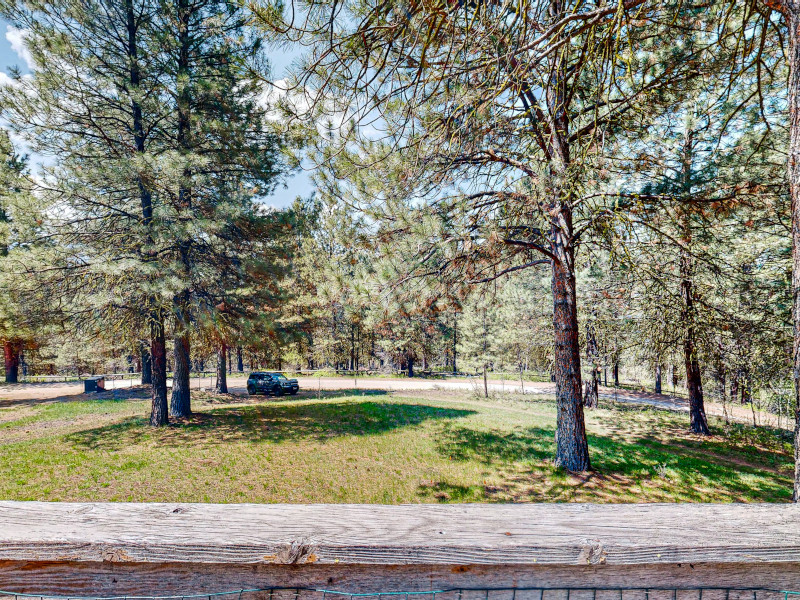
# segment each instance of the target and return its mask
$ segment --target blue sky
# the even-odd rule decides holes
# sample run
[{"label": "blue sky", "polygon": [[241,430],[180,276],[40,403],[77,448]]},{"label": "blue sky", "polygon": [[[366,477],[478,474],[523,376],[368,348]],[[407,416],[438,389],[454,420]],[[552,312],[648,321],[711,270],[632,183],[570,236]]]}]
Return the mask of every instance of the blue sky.
[{"label": "blue sky", "polygon": [[[8,73],[9,67],[15,66],[23,73],[30,72],[24,58],[14,50],[12,42],[18,43],[19,37],[5,20],[0,19],[0,74]],[[297,196],[307,197],[314,189],[307,172],[301,172],[288,179],[286,187],[282,186],[277,189],[272,197],[266,199],[268,203],[280,208],[290,205]],[[270,57],[272,63],[273,77],[278,80],[284,77],[287,69],[297,53],[289,51],[285,52],[278,51],[272,53]],[[32,157],[35,163],[37,157]]]}]

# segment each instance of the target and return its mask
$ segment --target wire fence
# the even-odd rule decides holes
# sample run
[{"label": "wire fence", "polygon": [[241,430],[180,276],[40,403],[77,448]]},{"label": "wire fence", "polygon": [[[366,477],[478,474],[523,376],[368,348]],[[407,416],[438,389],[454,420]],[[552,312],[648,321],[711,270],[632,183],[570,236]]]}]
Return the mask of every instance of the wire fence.
[{"label": "wire fence", "polygon": [[602,587],[519,587],[497,588],[455,588],[420,591],[388,591],[354,592],[301,587],[282,588],[270,587],[266,588],[247,588],[207,593],[183,594],[125,595],[107,596],[54,594],[50,593],[20,593],[0,590],[0,600],[220,600],[799,600],[800,592],[763,588],[716,588],[693,587],[686,588]]}]

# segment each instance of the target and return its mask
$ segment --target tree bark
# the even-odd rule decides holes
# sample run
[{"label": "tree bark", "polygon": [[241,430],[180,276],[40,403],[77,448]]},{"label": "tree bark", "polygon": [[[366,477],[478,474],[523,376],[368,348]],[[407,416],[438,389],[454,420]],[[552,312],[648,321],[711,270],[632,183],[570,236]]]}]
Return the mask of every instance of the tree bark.
[{"label": "tree bark", "polygon": [[189,325],[184,303],[179,302],[177,312],[176,333],[174,337],[174,369],[172,395],[170,405],[170,415],[174,417],[188,417],[191,413],[190,388],[190,350]]},{"label": "tree bark", "polygon": [[414,376],[414,359],[409,354],[407,357],[407,369],[408,377],[413,378]]},{"label": "tree bark", "polygon": [[792,216],[792,246],[793,348],[794,407],[795,428],[794,433],[794,457],[795,463],[793,501],[800,502],[800,7],[793,3],[790,10],[784,13],[787,20],[789,33],[789,100],[788,104],[790,127],[790,136],[788,156],[788,174]]},{"label": "tree bark", "polygon": [[574,249],[571,242],[572,226],[572,216],[567,206],[562,205],[560,218],[556,217],[551,229],[551,248],[555,259],[551,260],[552,276],[552,290],[554,306],[553,319],[555,350],[554,372],[556,387],[557,418],[556,431],[556,465],[575,472],[590,470],[590,464],[581,393],[581,374],[576,295],[576,283],[574,267]]},{"label": "tree bark", "polygon": [[[160,426],[168,424],[166,374],[167,368],[163,310],[156,306],[155,298],[149,298],[147,303],[150,307],[148,317],[150,324],[150,347],[149,360],[145,361],[143,352],[143,362],[142,383],[146,384],[149,377],[151,385],[151,408],[150,425]],[[138,59],[138,46],[137,41],[138,25],[132,0],[126,0],[126,26],[128,38],[127,52],[130,65],[129,77],[131,90],[139,91],[141,77]],[[153,253],[153,236],[151,230],[153,218],[152,195],[145,182],[145,178],[139,173],[136,181],[138,189],[142,214],[142,222],[146,229],[144,259],[149,260]],[[146,140],[142,108],[137,94],[133,94],[131,102],[131,111],[133,122],[134,146],[137,154],[142,155],[146,152]],[[145,365],[151,365],[148,370]]]},{"label": "tree bark", "polygon": [[[692,432],[706,435],[710,433],[705,412],[701,373],[696,343],[696,333],[697,311],[694,301],[694,266],[691,252],[693,237],[691,218],[687,208],[679,208],[682,228],[682,234],[679,269],[680,273],[680,291],[682,299],[681,321],[684,328],[684,358],[690,413],[690,428]],[[682,185],[684,194],[692,194],[693,153],[695,138],[694,131],[687,127],[682,156]]]},{"label": "tree bark", "polygon": [[140,346],[141,374],[141,381],[142,385],[152,385],[152,364],[150,351],[145,343],[141,343]]},{"label": "tree bark", "polygon": [[22,341],[13,339],[11,340],[5,340],[4,345],[5,383],[18,383],[19,379],[19,375],[20,357],[22,349]]},{"label": "tree bark", "polygon": [[742,371],[740,379],[741,395],[741,404],[752,403],[752,390],[750,374],[749,369],[745,368]]},{"label": "tree bark", "polygon": [[457,374],[457,318],[454,312],[453,327],[453,332],[452,355],[452,370],[453,374]]},{"label": "tree bark", "polygon": [[587,354],[587,359],[591,366],[591,379],[586,382],[583,401],[584,406],[588,408],[593,408],[598,406],[599,394],[599,366],[597,363],[598,351],[595,332],[592,324],[589,321],[586,326]]},{"label": "tree bark", "polygon": [[615,360],[615,361],[612,368],[613,376],[613,383],[615,387],[619,387],[620,384],[619,379],[619,364],[617,360]]},{"label": "tree bark", "polygon": [[168,424],[168,409],[166,376],[167,370],[167,358],[163,315],[162,311],[158,310],[153,312],[150,319],[150,335],[151,339],[150,354],[152,365],[152,384],[151,393],[152,403],[150,421],[150,426],[163,426]]},{"label": "tree bark", "polygon": [[660,394],[662,393],[662,381],[661,364],[657,364],[655,370],[655,393]]},{"label": "tree bark", "polygon": [[[574,256],[575,248],[571,192],[557,185],[551,191],[549,239],[552,275],[554,346],[553,377],[555,381],[557,410],[555,464],[574,473],[591,469],[585,426],[582,398],[581,371]],[[566,86],[568,66],[560,55],[553,65],[545,94],[550,120],[550,132],[548,144],[549,169],[555,182],[566,177],[571,163],[569,144],[569,116],[566,104],[567,93]],[[551,18],[557,18],[564,12],[560,0],[551,0]]]},{"label": "tree bark", "polygon": [[350,328],[350,349],[349,366],[349,370],[351,371],[355,370],[355,323],[351,321]]},{"label": "tree bark", "polygon": [[800,4],[794,0],[762,0],[763,4],[770,9],[777,10],[784,16],[787,26],[789,75],[788,86],[789,142],[787,168],[792,217],[792,283],[793,355],[794,405],[795,428],[794,433],[794,457],[795,463],[794,478],[793,501],[800,502]]},{"label": "tree bark", "polygon": [[[170,414],[175,417],[185,417],[191,415],[190,392],[190,368],[189,309],[190,299],[189,280],[191,276],[191,241],[187,237],[178,241],[177,247],[179,260],[184,269],[185,289],[177,294],[173,300],[176,322],[176,333],[174,339],[174,358],[175,362],[172,395],[170,405]],[[191,100],[189,55],[191,42],[189,32],[189,26],[192,10],[188,0],[177,0],[176,5],[178,44],[177,79],[177,125],[176,140],[178,148],[184,153],[192,150],[190,139]],[[185,165],[178,191],[178,203],[180,210],[191,213],[192,205],[191,170]]]},{"label": "tree bark", "polygon": [[[724,419],[727,425],[729,422],[729,416],[727,408],[727,384],[726,369],[724,365],[720,362],[717,368],[717,378],[719,395],[722,403]],[[779,415],[779,421],[778,426],[780,429],[780,412]],[[779,410],[781,406],[779,402]]]},{"label": "tree bark", "polygon": [[697,355],[696,340],[696,309],[694,305],[693,286],[693,267],[690,249],[692,238],[691,227],[688,216],[684,211],[683,216],[683,246],[680,259],[681,293],[683,303],[681,319],[684,330],[684,341],[683,345],[690,413],[690,428],[692,432],[706,435],[710,433],[704,408],[704,402],[701,372]]},{"label": "tree bark", "polygon": [[226,345],[223,341],[218,348],[218,355],[216,379],[216,385],[215,389],[217,393],[228,393],[227,378],[226,366],[228,361],[228,354]]},{"label": "tree bark", "polygon": [[243,354],[241,346],[237,346],[237,371],[240,373],[244,371]]}]

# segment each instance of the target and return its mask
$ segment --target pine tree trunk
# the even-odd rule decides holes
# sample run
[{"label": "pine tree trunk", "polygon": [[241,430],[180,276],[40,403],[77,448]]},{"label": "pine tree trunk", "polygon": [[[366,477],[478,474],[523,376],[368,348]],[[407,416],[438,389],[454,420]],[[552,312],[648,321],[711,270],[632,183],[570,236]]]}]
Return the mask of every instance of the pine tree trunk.
[{"label": "pine tree trunk", "polygon": [[350,329],[350,347],[349,370],[351,371],[355,370],[355,324],[351,322]]},{"label": "pine tree trunk", "polygon": [[599,395],[599,367],[597,363],[598,353],[595,331],[591,322],[587,322],[586,329],[586,339],[587,343],[586,348],[587,359],[591,366],[591,379],[586,382],[583,401],[585,407],[590,408],[598,407]]},{"label": "pine tree trunk", "polygon": [[452,370],[453,374],[457,374],[457,319],[454,314],[453,329],[453,333],[452,356]]},{"label": "pine tree trunk", "polygon": [[599,398],[599,383],[598,372],[594,367],[591,372],[591,379],[585,382],[585,388],[583,398],[584,407],[589,408],[594,408],[598,406]]},{"label": "pine tree trunk", "polygon": [[[160,308],[154,306],[155,300],[150,298],[148,304],[150,308],[148,316],[150,324],[150,351],[147,359],[142,352],[142,384],[151,383],[151,408],[150,425],[161,426],[168,424],[167,386],[166,381],[167,364],[163,312]],[[128,38],[127,52],[130,66],[129,78],[132,90],[137,91],[140,85],[141,76],[138,60],[138,47],[137,43],[138,25],[132,0],[126,0],[126,26]],[[153,219],[152,196],[144,182],[144,178],[139,174],[136,181],[139,192],[143,223],[147,229],[145,236],[145,246],[148,250],[144,257],[148,261],[152,255],[153,236],[150,229]],[[144,154],[146,150],[142,108],[136,94],[132,94],[131,111],[133,122],[134,146],[137,154]]]},{"label": "pine tree trunk", "polygon": [[786,15],[789,32],[789,105],[790,137],[788,153],[788,174],[792,216],[792,244],[793,350],[794,406],[795,427],[794,432],[794,456],[795,464],[793,502],[800,502],[800,7],[793,4]]},{"label": "pine tree trunk", "polygon": [[704,408],[704,404],[701,375],[699,364],[695,356],[695,352],[691,343],[687,341],[684,344],[685,365],[687,372],[687,387],[689,395],[690,419],[690,428],[692,432],[702,434],[708,434],[710,433]]},{"label": "pine tree trunk", "polygon": [[408,377],[413,378],[414,376],[414,360],[410,355],[407,359],[407,369]]},{"label": "pine tree trunk", "polygon": [[752,391],[750,379],[750,374],[749,369],[745,368],[742,372],[740,379],[741,385],[741,403],[744,404],[748,403],[752,403]]},{"label": "pine tree trunk", "polygon": [[620,384],[619,379],[619,365],[618,361],[615,360],[615,361],[612,368],[613,376],[613,383],[615,387],[619,387]]},{"label": "pine tree trunk", "polygon": [[554,306],[553,318],[555,349],[554,373],[556,386],[557,418],[555,464],[572,472],[588,471],[590,464],[582,400],[580,354],[576,294],[576,283],[574,267],[574,249],[571,242],[572,226],[572,214],[566,206],[562,204],[559,216],[555,217],[551,232],[551,248],[556,260],[552,260],[552,290]]},{"label": "pine tree trunk", "polygon": [[148,385],[152,384],[152,365],[150,352],[145,343],[141,343],[140,346],[141,374],[141,381],[142,385]]},{"label": "pine tree trunk", "polygon": [[661,365],[657,363],[655,371],[655,393],[660,394],[662,393],[662,380]]},{"label": "pine tree trunk", "polygon": [[152,377],[151,397],[152,403],[150,422],[150,426],[162,426],[168,424],[167,377],[167,359],[163,315],[161,311],[154,311],[150,321],[150,329],[151,343],[150,350]]},{"label": "pine tree trunk", "polygon": [[188,320],[185,316],[184,303],[180,303],[176,317],[176,333],[174,339],[174,369],[172,395],[170,405],[170,415],[174,417],[186,417],[191,414],[190,393],[190,342],[188,326]]},{"label": "pine tree trunk", "polygon": [[218,349],[218,355],[216,379],[216,387],[215,389],[217,393],[228,393],[227,378],[226,365],[228,361],[228,355],[226,343],[221,343]]},{"label": "pine tree trunk", "polygon": [[[729,416],[727,408],[727,392],[726,373],[726,369],[721,366],[719,370],[719,375],[720,395],[722,403],[724,419],[726,424],[729,424]],[[779,429],[780,427],[780,421],[779,423]],[[781,406],[779,403],[779,408]]]},{"label": "pine tree trunk", "polygon": [[4,345],[5,383],[18,383],[19,377],[20,354],[23,346],[19,340],[5,340]]},{"label": "pine tree trunk", "polygon": [[240,373],[244,372],[243,354],[241,346],[240,346],[238,347],[237,348],[237,371]]},{"label": "pine tree trunk", "polygon": [[690,414],[690,428],[692,432],[706,435],[710,433],[704,408],[704,403],[701,372],[697,356],[695,323],[696,319],[696,310],[694,305],[693,284],[693,267],[690,249],[692,238],[691,227],[688,216],[684,211],[683,216],[683,246],[680,259],[681,293],[683,303],[681,319],[684,330],[684,342],[683,346]]},{"label": "pine tree trunk", "polygon": [[[173,304],[176,321],[176,333],[174,339],[174,371],[172,395],[170,405],[170,414],[175,417],[185,417],[191,415],[190,392],[190,323],[189,314],[190,294],[188,281],[191,275],[191,239],[186,238],[178,240],[177,248],[179,261],[183,267],[186,288],[175,296]],[[179,87],[176,104],[177,112],[177,123],[176,142],[179,149],[187,152],[192,150],[190,135],[191,109],[190,66],[190,46],[189,25],[192,14],[192,8],[188,0],[177,0],[176,8],[178,44],[177,73]],[[178,188],[178,206],[181,211],[191,215],[192,208],[191,169],[185,165],[182,175],[182,180]]]},{"label": "pine tree trunk", "polygon": [[792,288],[793,306],[792,310],[793,328],[793,363],[795,428],[794,433],[794,457],[795,463],[793,501],[800,502],[800,5],[796,2],[788,0],[761,0],[768,9],[777,10],[783,14],[787,25],[789,75],[788,86],[789,142],[787,168],[792,217]]}]

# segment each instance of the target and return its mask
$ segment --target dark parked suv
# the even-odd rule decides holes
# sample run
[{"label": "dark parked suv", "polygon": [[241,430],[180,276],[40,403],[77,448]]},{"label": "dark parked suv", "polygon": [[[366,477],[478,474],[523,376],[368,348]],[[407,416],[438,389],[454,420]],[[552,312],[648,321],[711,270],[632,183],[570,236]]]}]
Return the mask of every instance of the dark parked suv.
[{"label": "dark parked suv", "polygon": [[281,396],[286,393],[294,395],[299,391],[299,385],[297,379],[288,379],[284,374],[277,372],[255,372],[250,374],[247,383],[247,390],[249,395],[261,394],[268,395]]}]

